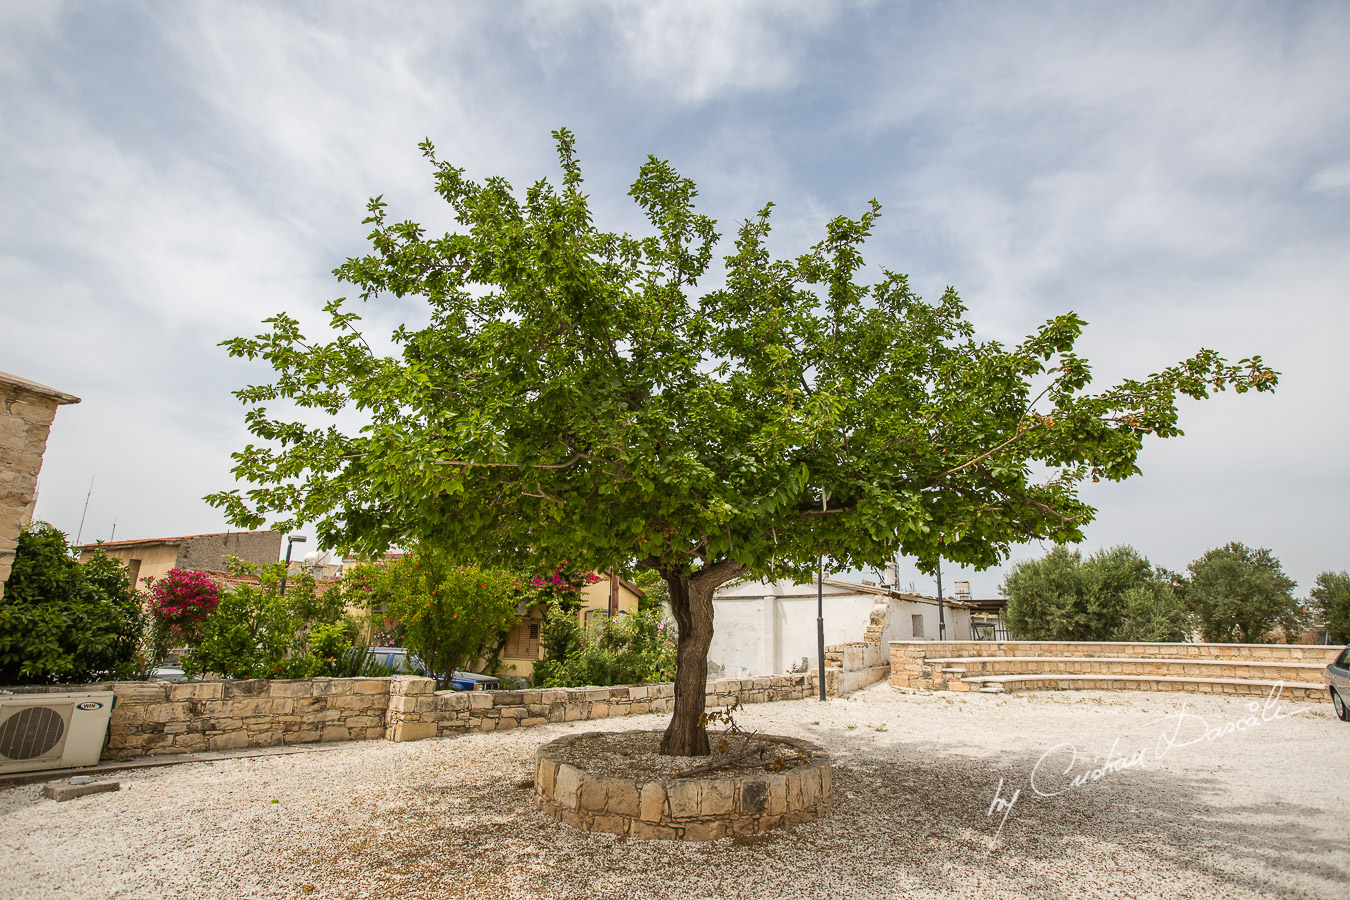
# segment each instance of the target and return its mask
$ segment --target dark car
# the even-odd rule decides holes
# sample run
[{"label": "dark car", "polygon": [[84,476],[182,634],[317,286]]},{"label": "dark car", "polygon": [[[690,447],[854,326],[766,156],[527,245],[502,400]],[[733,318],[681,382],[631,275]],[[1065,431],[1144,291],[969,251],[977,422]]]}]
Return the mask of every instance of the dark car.
[{"label": "dark car", "polygon": [[1350,646],[1347,646],[1335,661],[1328,665],[1325,670],[1325,676],[1329,693],[1337,716],[1343,721],[1350,722],[1350,685]]},{"label": "dark car", "polygon": [[[415,656],[411,655],[404,648],[372,647],[369,652],[377,660],[391,669],[397,674],[409,674],[430,675],[429,671]],[[457,691],[493,690],[500,688],[500,681],[494,677],[460,671],[455,671],[450,680],[452,688]]]}]

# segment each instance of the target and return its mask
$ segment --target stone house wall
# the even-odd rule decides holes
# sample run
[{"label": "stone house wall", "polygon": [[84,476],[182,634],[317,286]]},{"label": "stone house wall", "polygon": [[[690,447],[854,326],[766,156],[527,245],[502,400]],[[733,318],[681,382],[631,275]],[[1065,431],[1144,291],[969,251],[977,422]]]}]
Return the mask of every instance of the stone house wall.
[{"label": "stone house wall", "polygon": [[51,425],[57,406],[81,402],[78,397],[0,371],[0,598],[10,574],[19,534],[29,515]]},{"label": "stone house wall", "polygon": [[[200,535],[187,538],[180,544],[176,562],[177,568],[214,572],[226,572],[228,568],[226,557],[233,556],[260,565],[275,563],[281,558],[283,536],[280,532],[268,531],[250,531]],[[303,549],[304,545],[298,545],[298,549]]]}]

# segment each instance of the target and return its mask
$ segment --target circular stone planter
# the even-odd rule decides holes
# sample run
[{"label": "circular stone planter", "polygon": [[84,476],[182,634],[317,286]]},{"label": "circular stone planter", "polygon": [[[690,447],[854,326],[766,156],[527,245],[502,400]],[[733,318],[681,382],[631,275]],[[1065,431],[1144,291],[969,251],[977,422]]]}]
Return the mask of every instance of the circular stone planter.
[{"label": "circular stone planter", "polygon": [[543,746],[536,753],[534,805],[561,822],[586,831],[608,833],[642,839],[711,840],[729,836],[755,834],[816,819],[829,810],[832,788],[830,759],[821,747],[804,740],[773,735],[760,736],[809,755],[810,763],[771,773],[765,769],[730,769],[688,777],[654,774],[627,778],[587,773],[567,751],[572,743],[615,733],[589,733],[565,736]]}]

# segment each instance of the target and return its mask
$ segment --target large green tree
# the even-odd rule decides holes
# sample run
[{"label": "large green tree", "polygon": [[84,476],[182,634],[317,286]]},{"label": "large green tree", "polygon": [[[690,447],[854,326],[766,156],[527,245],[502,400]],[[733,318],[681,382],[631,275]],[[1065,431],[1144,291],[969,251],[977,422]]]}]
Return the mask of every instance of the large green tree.
[{"label": "large green tree", "polygon": [[1326,571],[1318,574],[1314,588],[1310,592],[1310,599],[1314,602],[1326,628],[1329,642],[1341,644],[1350,644],[1350,573]]},{"label": "large green tree", "polygon": [[[674,756],[708,753],[702,717],[714,589],[739,575],[808,578],[822,553],[838,567],[879,567],[902,551],[930,569],[942,558],[983,568],[1005,559],[1010,545],[1034,537],[1076,542],[1094,510],[1077,495],[1080,482],[1133,476],[1142,437],[1179,435],[1177,396],[1274,387],[1277,376],[1255,357],[1232,366],[1209,349],[1149,377],[1091,392],[1089,366],[1073,349],[1084,322],[1072,313],[1054,317],[1014,347],[977,338],[954,289],[930,304],[917,297],[902,274],[883,268],[865,282],[861,249],[881,211],[875,202],[857,218],[832,218],[821,241],[793,259],[769,253],[771,203],[741,223],[719,288],[699,291],[719,238],[714,220],[695,210],[696,185],[653,156],[641,167],[630,192],[651,226],[643,237],[605,231],[594,226],[571,133],[558,131],[561,186],[540,180],[519,196],[501,177],[477,182],[421,145],[458,228],[436,236],[412,221],[392,221],[381,198],[369,202],[371,254],[349,260],[334,273],[366,302],[389,296],[420,299],[427,312],[393,333],[394,352],[379,352],[363,337],[359,315],[345,297],[327,304],[329,334],[313,340],[290,314],[272,316],[264,333],[226,342],[232,356],[267,361],[276,377],[237,392],[258,442],[235,454],[235,475],[254,487],[212,495],[235,524],[315,525],[324,544],[374,553],[393,543],[421,540],[460,559],[539,568],[565,558],[595,570],[651,568],[667,582],[679,638],[674,714],[661,748]],[[328,420],[345,408],[359,410],[365,424],[345,430]]]},{"label": "large green tree", "polygon": [[84,565],[78,561],[78,551],[67,544],[66,535],[48,523],[34,522],[20,531],[13,565],[0,602],[0,684],[78,683],[98,679],[130,676],[139,668],[136,658],[143,622],[140,600],[124,565],[98,549]]},{"label": "large green tree", "polygon": [[1297,641],[1306,620],[1306,612],[1292,592],[1296,582],[1286,576],[1279,561],[1269,549],[1247,547],[1238,541],[1208,551],[1188,566],[1189,577],[1182,587],[1187,605],[1194,611],[1205,641],[1249,643],[1271,642],[1278,628],[1288,643]]},{"label": "large green tree", "polygon": [[1008,599],[1005,618],[1011,632],[1021,640],[1129,641],[1185,641],[1190,633],[1190,618],[1166,570],[1158,569],[1131,547],[1124,545],[1100,551],[1085,559],[1080,553],[1059,545],[1043,558],[1018,562],[1007,575],[1002,588]]}]

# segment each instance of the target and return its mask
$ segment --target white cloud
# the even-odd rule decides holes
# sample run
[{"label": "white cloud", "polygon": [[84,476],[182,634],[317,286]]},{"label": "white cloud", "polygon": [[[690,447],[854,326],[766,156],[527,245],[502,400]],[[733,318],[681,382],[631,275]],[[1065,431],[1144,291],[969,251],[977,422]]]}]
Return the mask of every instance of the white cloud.
[{"label": "white cloud", "polygon": [[754,2],[725,3],[718,0],[665,0],[649,3],[612,2],[613,30],[618,46],[613,49],[625,62],[627,74],[691,106],[733,94],[789,87],[804,78],[805,46],[812,32],[825,26],[834,15],[828,5],[816,3]]},{"label": "white cloud", "polygon": [[1321,193],[1350,193],[1350,161],[1330,166],[1317,171],[1308,181],[1307,186],[1308,190]]}]

